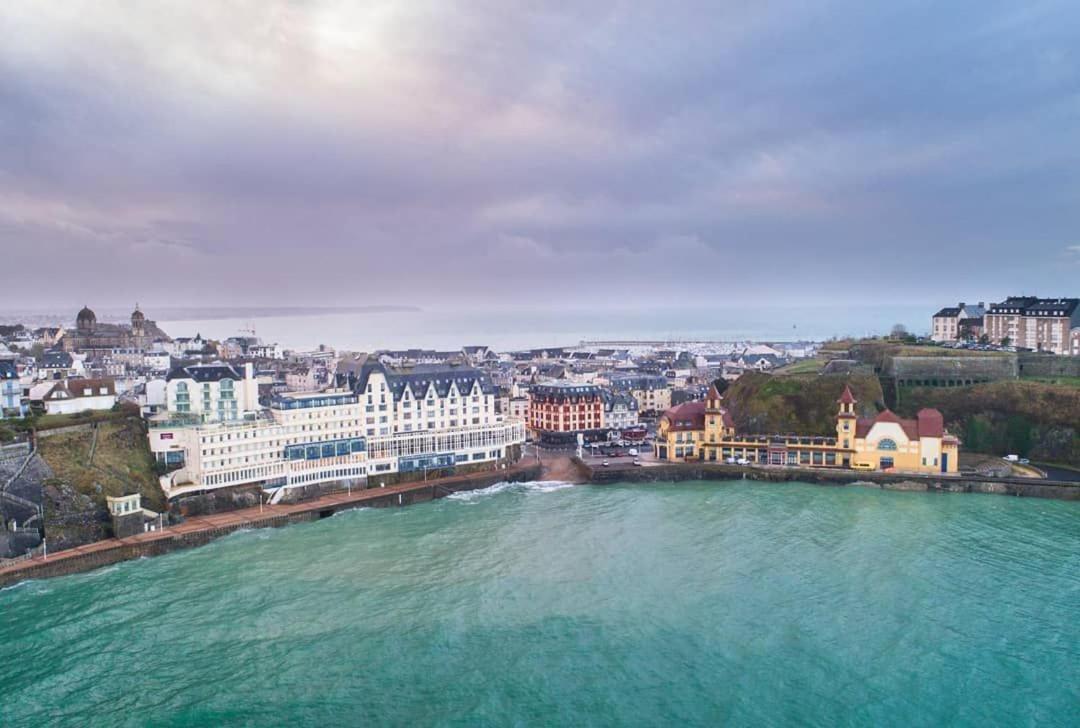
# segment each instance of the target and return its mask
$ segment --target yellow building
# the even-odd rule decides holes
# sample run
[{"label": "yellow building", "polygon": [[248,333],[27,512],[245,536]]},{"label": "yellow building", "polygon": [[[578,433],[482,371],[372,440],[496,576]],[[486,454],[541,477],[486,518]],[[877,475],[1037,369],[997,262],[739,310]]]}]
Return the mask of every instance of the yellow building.
[{"label": "yellow building", "polygon": [[958,473],[958,440],[944,430],[942,414],[934,409],[921,409],[915,419],[902,419],[887,409],[873,418],[859,418],[855,411],[856,399],[847,385],[840,398],[835,437],[791,435],[740,435],[736,433],[734,422],[715,387],[710,388],[705,402],[687,403],[667,411],[658,423],[654,454],[657,459],[671,461],[738,462],[759,464],[812,467],[836,467],[872,470],[926,473]]}]

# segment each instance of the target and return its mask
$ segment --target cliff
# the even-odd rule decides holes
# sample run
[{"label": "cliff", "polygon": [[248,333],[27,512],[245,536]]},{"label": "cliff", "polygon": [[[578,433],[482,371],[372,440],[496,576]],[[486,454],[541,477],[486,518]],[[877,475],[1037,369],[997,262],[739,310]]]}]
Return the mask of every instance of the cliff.
[{"label": "cliff", "polygon": [[866,375],[852,375],[848,377],[829,377],[812,374],[774,376],[755,372],[745,374],[730,385],[724,396],[725,405],[732,412],[738,432],[755,434],[790,433],[826,436],[835,435],[838,407],[837,403],[845,384],[849,384],[858,401],[858,410],[861,415],[872,416],[883,406],[883,393],[877,377]]},{"label": "cliff", "polygon": [[1012,453],[1038,460],[1080,466],[1080,388],[1025,381],[1000,381],[965,387],[942,388],[922,387],[904,388],[898,411],[908,417],[922,407],[934,407],[942,411],[948,428],[963,439],[963,450],[996,454]]}]

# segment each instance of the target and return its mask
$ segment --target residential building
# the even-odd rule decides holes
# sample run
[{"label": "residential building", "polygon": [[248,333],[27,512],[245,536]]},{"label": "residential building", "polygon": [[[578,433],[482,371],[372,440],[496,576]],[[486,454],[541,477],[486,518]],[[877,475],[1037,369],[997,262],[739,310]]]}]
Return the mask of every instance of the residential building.
[{"label": "residential building", "polygon": [[176,366],[166,376],[166,410],[185,417],[193,422],[234,421],[258,409],[258,391],[252,364],[245,364],[241,370],[227,363],[218,362],[207,364],[193,364]]},{"label": "residential building", "polygon": [[602,391],[603,409],[602,428],[609,430],[620,431],[627,428],[636,426],[639,422],[637,401],[630,393],[620,392],[613,392],[606,389]]},{"label": "residential building", "polygon": [[41,398],[46,414],[71,414],[88,410],[107,410],[113,407],[117,400],[114,380],[106,378],[92,378],[80,379],[57,380]]},{"label": "residential building", "polygon": [[611,377],[611,385],[614,390],[627,392],[633,396],[638,404],[639,414],[652,414],[661,413],[671,408],[671,398],[672,388],[671,383],[666,377],[659,375],[626,375],[618,374]]},{"label": "residential building", "polygon": [[932,316],[931,340],[943,343],[947,343],[959,341],[965,338],[977,338],[982,332],[983,320],[986,310],[983,301],[974,306],[961,302],[955,307],[944,307]]},{"label": "residential building", "polygon": [[1080,327],[1076,327],[1071,330],[1070,337],[1070,342],[1069,353],[1073,356],[1080,356]]},{"label": "residential building", "polygon": [[561,382],[532,385],[529,392],[528,426],[535,439],[547,443],[568,443],[576,441],[579,433],[587,440],[595,440],[606,434],[604,422],[604,389],[598,385]]},{"label": "residential building", "polygon": [[902,419],[887,409],[872,418],[859,418],[855,408],[857,401],[846,385],[840,398],[835,437],[788,435],[737,435],[734,422],[715,387],[710,389],[705,402],[686,403],[665,413],[658,425],[654,454],[658,459],[674,461],[682,460],[721,461],[736,459],[758,464],[810,467],[840,467],[857,469],[922,473],[957,474],[959,440],[945,431],[941,412],[929,408],[920,410],[915,419]]},{"label": "residential building", "polygon": [[508,404],[508,413],[510,417],[524,421],[528,419],[529,401],[527,394],[523,396],[510,397]]},{"label": "residential building", "polygon": [[26,407],[22,400],[23,389],[17,369],[15,361],[10,359],[0,359],[0,419],[12,416],[23,417],[26,413]]},{"label": "residential building", "polygon": [[991,305],[984,318],[984,332],[992,343],[1001,345],[1006,342],[1016,347],[1062,355],[1071,354],[1071,330],[1080,326],[1080,298],[1056,298],[1044,299],[1020,296],[1008,298],[1002,302]]},{"label": "residential building", "polygon": [[69,352],[61,350],[51,350],[44,353],[41,364],[37,369],[37,378],[44,380],[65,379],[72,376],[78,376],[85,373],[85,366],[83,361]]}]

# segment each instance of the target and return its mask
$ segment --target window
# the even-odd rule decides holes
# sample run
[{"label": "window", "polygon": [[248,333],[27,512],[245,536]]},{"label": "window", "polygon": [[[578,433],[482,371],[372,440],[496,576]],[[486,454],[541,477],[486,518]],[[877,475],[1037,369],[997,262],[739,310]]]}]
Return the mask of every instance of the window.
[{"label": "window", "polygon": [[889,438],[885,438],[880,440],[878,444],[878,450],[891,451],[897,450],[897,446],[895,441]]}]

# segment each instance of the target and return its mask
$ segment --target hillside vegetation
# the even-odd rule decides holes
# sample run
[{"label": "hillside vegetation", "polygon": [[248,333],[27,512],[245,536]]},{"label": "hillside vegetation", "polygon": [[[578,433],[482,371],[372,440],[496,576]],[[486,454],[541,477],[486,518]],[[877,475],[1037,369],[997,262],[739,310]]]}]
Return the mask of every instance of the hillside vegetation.
[{"label": "hillside vegetation", "polygon": [[949,388],[904,388],[901,394],[900,413],[909,416],[922,407],[934,407],[942,411],[948,428],[963,439],[963,450],[996,454],[1014,453],[1037,460],[1080,466],[1080,388],[1030,381],[1001,381],[965,387]]},{"label": "hillside vegetation", "polygon": [[140,492],[143,506],[152,510],[163,511],[166,504],[155,470],[153,458],[149,450],[143,424],[138,418],[126,418],[96,423],[96,445],[94,424],[75,431],[58,433],[38,439],[39,454],[56,476],[45,483],[45,523],[50,545],[55,543],[57,548],[64,548],[108,537],[110,533],[105,497]]},{"label": "hillside vegetation", "polygon": [[773,433],[793,433],[824,436],[835,435],[838,406],[837,402],[846,383],[850,385],[854,394],[859,401],[857,407],[860,415],[873,416],[883,404],[883,393],[878,379],[874,376],[854,375],[847,377],[820,376],[815,374],[796,374],[780,377],[758,373],[747,373],[731,384],[724,396],[725,403],[735,419],[737,430],[742,433],[768,434]]}]

